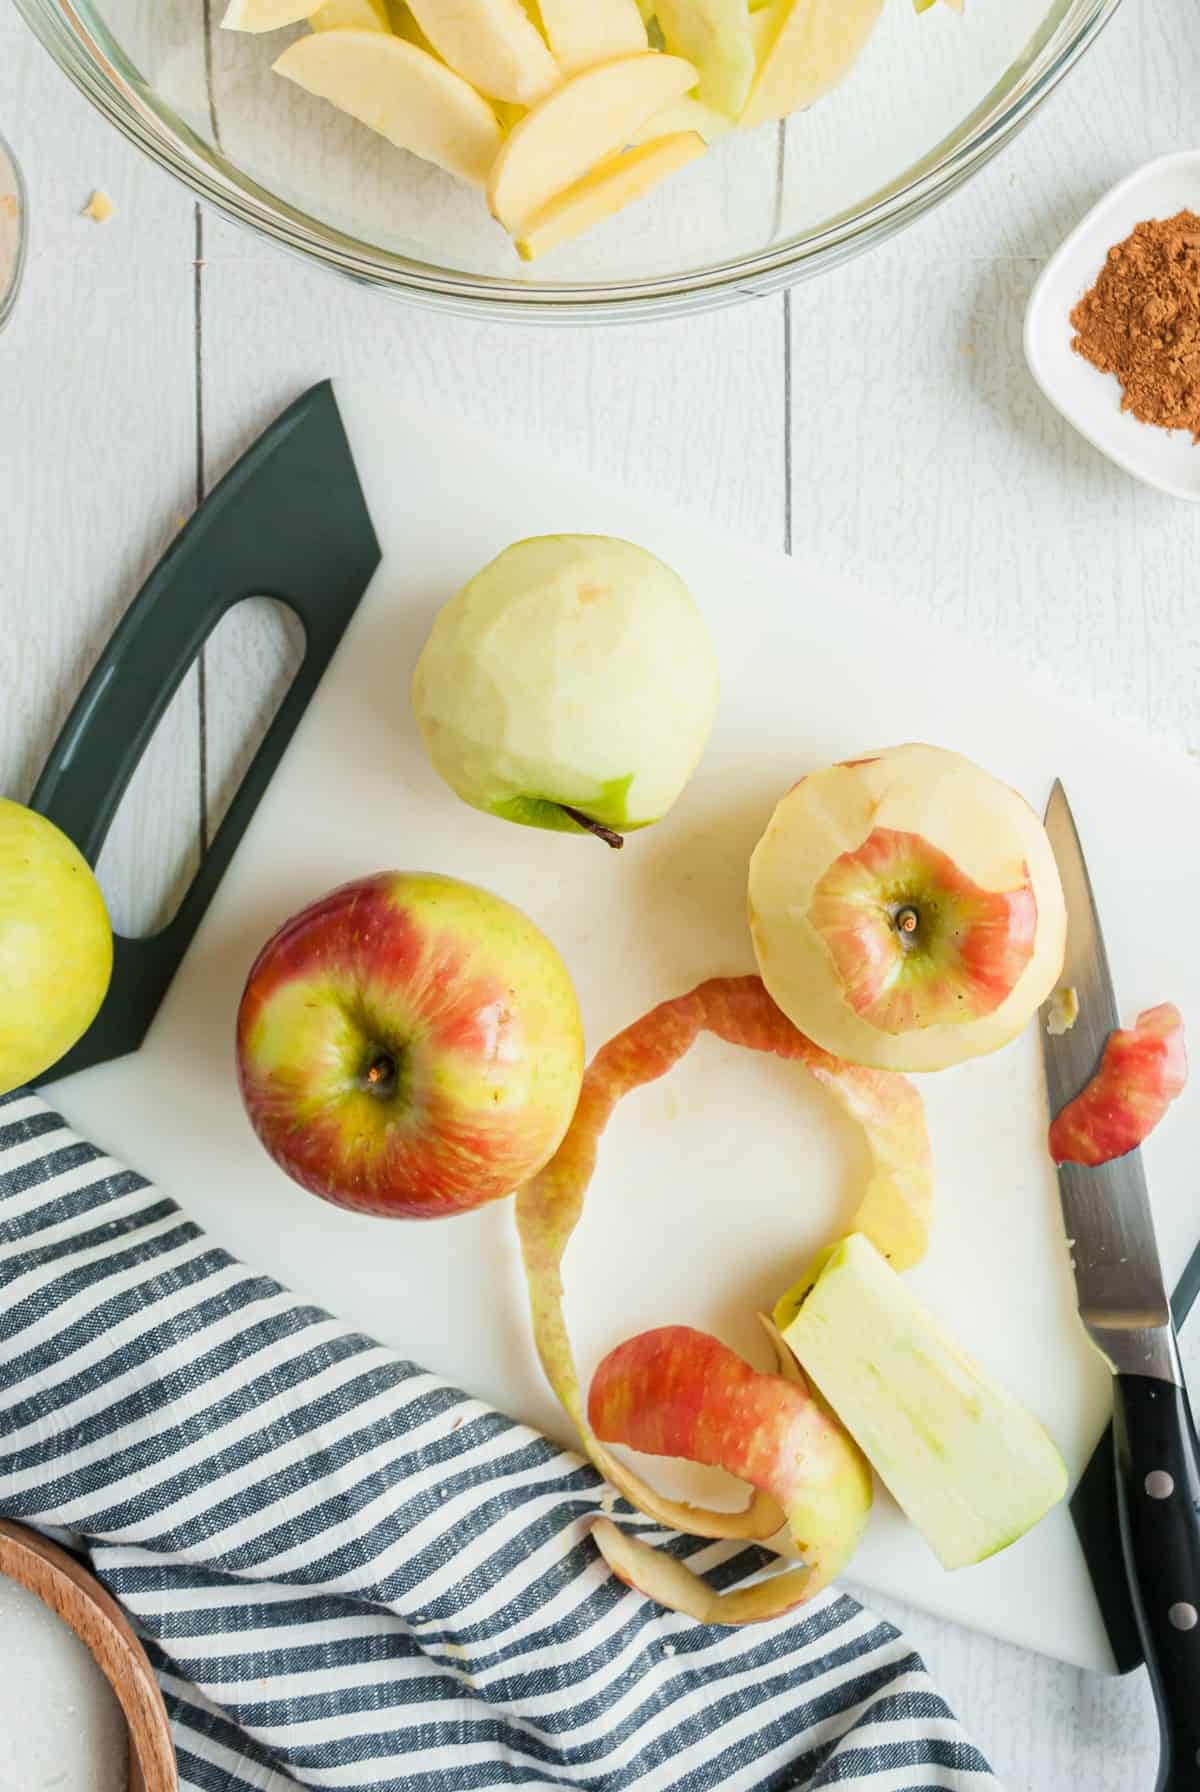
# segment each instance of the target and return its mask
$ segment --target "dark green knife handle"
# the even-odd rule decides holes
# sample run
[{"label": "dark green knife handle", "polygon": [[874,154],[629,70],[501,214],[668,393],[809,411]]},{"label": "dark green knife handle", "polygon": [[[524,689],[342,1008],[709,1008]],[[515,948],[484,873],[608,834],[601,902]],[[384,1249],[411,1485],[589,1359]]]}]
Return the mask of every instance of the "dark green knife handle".
[{"label": "dark green knife handle", "polygon": [[1196,1792],[1200,1787],[1200,1454],[1186,1390],[1170,1381],[1137,1374],[1117,1374],[1114,1383],[1114,1424],[1117,1498],[1122,1546],[1138,1629],[1159,1716],[1162,1746],[1157,1792]]},{"label": "dark green knife handle", "polygon": [[104,1005],[84,1038],[47,1074],[46,1081],[122,1055],[138,1048],[227,866],[381,558],[332,387],[327,381],[302,396],[258,439],[202,504],[155,568],[120,623],[66,721],[31,799],[31,806],[58,824],[94,867],[125,790],[172,697],[212,631],[231,608],[248,597],[272,597],[295,611],[305,630],[305,657],[172,921],[154,937],[116,940],[113,979]]}]

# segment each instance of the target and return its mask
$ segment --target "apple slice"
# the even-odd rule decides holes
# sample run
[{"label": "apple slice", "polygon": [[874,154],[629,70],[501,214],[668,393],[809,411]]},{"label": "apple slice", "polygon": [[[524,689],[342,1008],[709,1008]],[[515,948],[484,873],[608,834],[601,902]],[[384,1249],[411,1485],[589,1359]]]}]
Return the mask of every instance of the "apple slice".
[{"label": "apple slice", "polygon": [[476,185],[483,186],[502,139],[499,122],[484,98],[460,76],[418,47],[399,37],[361,30],[338,30],[308,35],[291,44],[273,65],[276,72],[338,107],[395,144]]},{"label": "apple slice", "polygon": [[1118,1158],[1141,1144],[1162,1119],[1170,1103],[1182,1092],[1188,1075],[1182,1016],[1173,1004],[1163,1004],[1140,1014],[1133,1030],[1117,1029],[1107,1039],[1099,1070],[1083,1091],[1058,1114],[1049,1131],[1049,1149],[1056,1163],[1071,1162],[1094,1167]]},{"label": "apple slice", "polygon": [[596,64],[644,52],[648,49],[647,32],[636,0],[540,0],[541,19],[552,51],[561,69],[571,74]]},{"label": "apple slice", "polygon": [[780,8],[774,37],[768,36],[766,50],[740,120],[745,129],[769,120],[784,118],[821,98],[843,80],[865,47],[882,11],[883,0],[794,0]]},{"label": "apple slice", "polygon": [[774,1496],[761,1490],[743,1513],[711,1511],[664,1499],[597,1438],[586,1415],[564,1309],[563,1257],[580,1217],[595,1165],[600,1138],[620,1098],[665,1074],[706,1030],[727,1042],[795,1061],[816,1077],[865,1128],[873,1173],[854,1225],[870,1232],[891,1260],[906,1266],[921,1256],[932,1203],[930,1152],[920,1096],[903,1077],[848,1066],[813,1045],[781,1014],[757,977],[713,978],[684,996],[663,1003],[609,1041],[589,1065],[573,1120],[555,1156],[516,1196],[517,1227],[529,1290],[534,1339],[546,1378],[575,1425],[591,1461],[627,1499],[648,1516],[676,1529],[701,1536],[767,1538],[781,1527],[785,1517]]},{"label": "apple slice", "polygon": [[735,120],[700,100],[689,95],[673,103],[651,117],[631,135],[630,143],[635,145],[682,132],[693,132],[701,136],[708,145],[736,129]]},{"label": "apple slice", "polygon": [[[846,1567],[862,1535],[872,1501],[871,1475],[863,1455],[838,1422],[812,1395],[794,1364],[787,1376],[758,1373],[717,1339],[687,1327],[673,1326],[644,1333],[617,1347],[601,1363],[591,1384],[588,1411],[594,1431],[604,1442],[720,1468],[772,1495],[786,1514],[791,1542],[805,1566],[747,1591],[715,1594],[680,1562],[624,1537],[615,1525],[594,1537],[617,1574],[664,1605],[709,1622],[738,1624],[789,1609],[820,1592]],[[781,1362],[789,1355],[776,1333],[774,1340]]]},{"label": "apple slice", "polygon": [[700,74],[698,94],[699,100],[734,119],[743,111],[756,73],[755,46],[746,0],[657,0],[656,12],[667,51],[692,61]]},{"label": "apple slice", "polygon": [[487,97],[530,107],[562,82],[563,72],[519,0],[409,0],[410,11],[440,58]]},{"label": "apple slice", "polygon": [[317,10],[309,15],[309,26],[314,31],[354,29],[376,32],[390,33],[391,25],[385,0],[324,0]]},{"label": "apple slice", "polygon": [[516,245],[522,259],[530,262],[565,241],[578,236],[648,192],[662,180],[705,152],[705,140],[693,131],[666,136],[623,151],[604,162],[571,187],[553,198],[526,222]]},{"label": "apple slice", "polygon": [[221,29],[253,33],[269,32],[307,19],[317,0],[231,0],[221,21]]},{"label": "apple slice", "polygon": [[488,200],[494,215],[515,236],[523,235],[526,223],[558,194],[575,184],[603,160],[625,147],[645,120],[689,91],[697,81],[695,67],[679,58],[648,52],[587,69],[556,89],[513,128],[494,163],[488,184]]}]

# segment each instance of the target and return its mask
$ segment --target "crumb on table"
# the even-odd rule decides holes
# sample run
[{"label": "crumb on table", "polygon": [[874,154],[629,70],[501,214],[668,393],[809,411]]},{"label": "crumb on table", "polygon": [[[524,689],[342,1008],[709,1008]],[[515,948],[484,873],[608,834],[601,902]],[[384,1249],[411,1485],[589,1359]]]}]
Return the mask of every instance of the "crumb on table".
[{"label": "crumb on table", "polygon": [[107,221],[112,215],[115,208],[112,200],[103,190],[97,189],[92,192],[90,198],[81,215],[91,218],[94,222],[101,223]]}]

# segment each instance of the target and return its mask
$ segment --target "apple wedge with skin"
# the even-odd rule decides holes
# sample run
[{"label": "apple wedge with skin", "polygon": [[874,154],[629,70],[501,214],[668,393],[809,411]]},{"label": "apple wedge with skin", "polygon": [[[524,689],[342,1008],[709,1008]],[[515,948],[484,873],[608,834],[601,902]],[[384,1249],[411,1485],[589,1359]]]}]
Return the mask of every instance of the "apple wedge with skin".
[{"label": "apple wedge with skin", "polygon": [[[782,1613],[812,1598],[843,1571],[860,1541],[872,1503],[872,1480],[865,1458],[837,1420],[813,1397],[795,1368],[787,1375],[758,1373],[718,1339],[682,1325],[645,1332],[615,1348],[599,1365],[589,1391],[588,1416],[595,1434],[606,1444],[719,1468],[771,1495],[785,1513],[790,1543],[805,1565],[747,1589],[716,1594],[684,1564],[627,1535],[609,1521],[592,1533],[614,1573],[659,1603],[706,1622],[736,1625]],[[781,1365],[789,1353],[775,1334]]]},{"label": "apple wedge with skin", "polygon": [[1083,1091],[1056,1116],[1049,1130],[1049,1149],[1055,1163],[1072,1162],[1094,1168],[1121,1156],[1140,1145],[1159,1123],[1171,1102],[1182,1092],[1188,1076],[1183,1021],[1178,1009],[1168,1002],[1140,1014],[1133,1029],[1116,1029],[1106,1041],[1099,1070]]},{"label": "apple wedge with skin", "polygon": [[771,27],[766,27],[765,49],[740,121],[748,129],[769,120],[782,119],[820,99],[844,79],[864,49],[881,15],[884,0],[781,0],[771,13]]},{"label": "apple wedge with skin", "polygon": [[541,20],[551,49],[560,67],[569,75],[593,65],[646,51],[649,47],[646,29],[636,0],[539,0]]},{"label": "apple wedge with skin", "polygon": [[588,1421],[564,1310],[563,1258],[580,1218],[597,1159],[599,1141],[620,1098],[665,1074],[706,1030],[728,1043],[790,1059],[811,1073],[864,1127],[873,1170],[855,1224],[871,1230],[882,1251],[907,1264],[919,1259],[932,1205],[931,1155],[920,1096],[906,1079],[846,1065],[817,1048],[788,1022],[755,976],[712,979],[683,996],[662,1003],[603,1046],[586,1071],[575,1115],[554,1157],[517,1194],[517,1227],[529,1293],[534,1342],[547,1380],[572,1421],[592,1462],[620,1492],[646,1515],[677,1530],[706,1537],[767,1539],[781,1528],[785,1517],[774,1496],[760,1489],[743,1512],[713,1511],[664,1498],[598,1438]]},{"label": "apple wedge with skin", "polygon": [[530,108],[562,82],[564,73],[519,0],[409,0],[410,9],[420,28],[439,56],[483,95]]},{"label": "apple wedge with skin", "polygon": [[515,125],[494,161],[486,189],[492,213],[516,237],[522,236],[529,221],[557,195],[574,185],[607,158],[623,149],[649,117],[685,95],[696,85],[695,67],[680,58],[649,52],[592,67],[566,81]]},{"label": "apple wedge with skin", "polygon": [[705,138],[691,131],[661,137],[623,151],[602,163],[573,186],[553,198],[527,221],[515,245],[522,260],[532,261],[566,241],[576,237],[648,193],[656,184],[705,153]]},{"label": "apple wedge with skin", "polygon": [[273,64],[275,71],[314,95],[327,100],[394,144],[477,186],[484,186],[502,140],[501,128],[488,102],[464,79],[428,53],[403,38],[365,30],[337,30],[307,35],[292,43]]}]

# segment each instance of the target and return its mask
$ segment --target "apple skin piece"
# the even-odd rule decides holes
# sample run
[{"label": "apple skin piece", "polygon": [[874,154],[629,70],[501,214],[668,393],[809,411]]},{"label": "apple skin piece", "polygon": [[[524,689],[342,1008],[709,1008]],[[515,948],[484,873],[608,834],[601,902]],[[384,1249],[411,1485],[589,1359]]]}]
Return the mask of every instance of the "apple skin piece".
[{"label": "apple skin piece", "polygon": [[752,856],[748,892],[750,927],[760,971],[771,994],[797,1026],[826,1049],[854,1063],[895,1070],[933,1071],[997,1049],[1017,1035],[1055,986],[1062,969],[1066,937],[1066,908],[1053,852],[1039,817],[1017,793],[960,755],[922,744],[888,749],[808,774],[782,798]]},{"label": "apple skin piece", "polygon": [[373,31],[339,30],[309,34],[293,42],[273,64],[275,71],[316,96],[326,99],[394,144],[482,188],[503,139],[499,124],[488,102],[460,76],[424,50],[402,38]]},{"label": "apple skin piece", "polygon": [[408,0],[413,16],[438,55],[479,92],[491,98],[530,107],[563,82],[563,71],[518,0]]},{"label": "apple skin piece", "polygon": [[560,67],[570,75],[588,67],[648,50],[646,29],[636,0],[540,0],[539,10],[548,42]]},{"label": "apple skin piece", "polygon": [[1096,1168],[1138,1147],[1160,1122],[1171,1102],[1182,1092],[1188,1078],[1183,1018],[1174,1004],[1161,1004],[1140,1014],[1134,1028],[1113,1031],[1106,1042],[1099,1070],[1083,1091],[1058,1114],[1049,1130],[1049,1150],[1056,1163],[1070,1162]]},{"label": "apple skin piece", "polygon": [[698,100],[734,120],[744,109],[756,71],[755,48],[747,0],[657,0],[656,13],[667,51],[693,62],[699,72]]},{"label": "apple skin piece", "polygon": [[599,163],[627,146],[646,120],[689,92],[698,81],[695,67],[679,58],[648,51],[584,69],[553,91],[512,128],[493,164],[487,184],[488,201],[494,215],[515,238],[521,236],[528,221],[559,193],[577,183]]},{"label": "apple skin piece", "polygon": [[835,1246],[784,1338],[812,1385],[820,1392],[947,1570],[978,1563],[1017,1541],[1065,1496],[1069,1477],[1058,1450],[1040,1423],[973,1363],[864,1236],[854,1234]]},{"label": "apple skin piece", "polygon": [[552,945],[523,913],[483,889],[433,874],[385,872],[341,886],[288,921],[263,948],[248,976],[237,1019],[237,1074],[250,1122],[270,1156],[300,1185],[336,1205],[384,1216],[432,1218],[461,1213],[507,1195],[549,1159],[568,1127],[580,1086],[584,1048],[578,1005],[566,968]]},{"label": "apple skin piece", "polygon": [[639,545],[599,536],[546,536],[515,543],[475,576],[439,613],[413,673],[413,710],[433,767],[459,796],[477,809],[522,824],[578,833],[587,830],[566,809],[620,835],[658,820],[675,802],[694,770],[711,731],[718,693],[716,655],[706,624],[681,578]]},{"label": "apple skin piece", "polygon": [[705,153],[705,139],[693,131],[662,137],[626,150],[602,163],[572,187],[555,197],[526,223],[516,245],[520,259],[531,262],[566,241],[575,238],[638,199],[671,174]]},{"label": "apple skin piece", "polygon": [[757,977],[713,978],[684,996],[662,1003],[604,1045],[586,1070],[575,1116],[557,1152],[541,1172],[517,1192],[516,1217],[529,1292],[534,1339],[546,1378],[575,1426],[594,1466],[640,1511],[675,1530],[717,1538],[768,1538],[781,1528],[785,1516],[774,1497],[761,1491],[742,1513],[712,1511],[665,1499],[597,1438],[587,1418],[564,1311],[563,1257],[580,1217],[598,1155],[599,1140],[620,1098],[665,1074],[706,1030],[728,1043],[794,1060],[819,1079],[864,1125],[873,1160],[873,1174],[857,1222],[881,1225],[880,1244],[889,1249],[888,1224],[896,1222],[905,1254],[928,1219],[932,1188],[928,1139],[919,1095],[904,1079],[842,1065],[798,1033],[774,1005]]},{"label": "apple skin piece", "polygon": [[864,49],[882,13],[883,0],[785,0],[771,16],[779,21],[767,44],[740,121],[743,128],[751,128],[766,121],[782,119],[820,99],[843,81]]},{"label": "apple skin piece", "polygon": [[[777,1609],[788,1609],[821,1591],[845,1568],[861,1538],[872,1502],[871,1474],[863,1456],[839,1424],[809,1393],[801,1378],[759,1373],[715,1338],[683,1325],[645,1332],[617,1347],[600,1363],[590,1387],[588,1421],[603,1443],[718,1467],[772,1496],[785,1514],[791,1542],[806,1566],[782,1577],[786,1584],[770,1583]],[[708,1601],[706,1622],[743,1623],[744,1594],[715,1595],[698,1580],[695,1588],[662,1589],[659,1601],[697,1616],[694,1600]],[[757,1597],[750,1608],[752,1617],[764,1616]]]},{"label": "apple skin piece", "polygon": [[5,1094],[45,1073],[82,1037],[99,1010],[109,986],[113,961],[112,932],[104,901],[93,872],[70,839],[42,815],[15,802],[0,798],[0,1094]]}]

